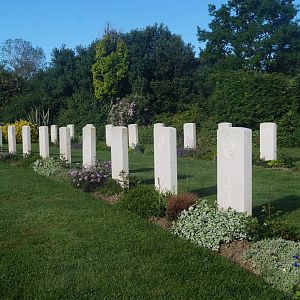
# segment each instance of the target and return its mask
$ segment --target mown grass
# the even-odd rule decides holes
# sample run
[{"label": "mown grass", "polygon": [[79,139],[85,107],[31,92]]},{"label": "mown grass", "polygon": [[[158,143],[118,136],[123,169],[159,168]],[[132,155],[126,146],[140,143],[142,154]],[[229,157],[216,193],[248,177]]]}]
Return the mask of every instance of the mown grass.
[{"label": "mown grass", "polygon": [[[72,187],[66,183],[60,183],[33,173],[31,170],[23,169],[0,163],[0,299],[7,299],[285,299],[286,297],[266,284],[258,278],[214,253],[176,237],[147,221],[116,207],[96,199]],[[214,163],[194,161],[193,186],[198,179],[202,187],[213,184]],[[138,170],[151,165],[152,157],[131,156],[131,169],[147,178],[149,170]],[[180,159],[179,164],[181,169],[187,162]],[[107,153],[98,153],[104,157]]]},{"label": "mown grass", "polygon": [[[282,211],[282,217],[287,219],[296,232],[300,239],[300,172],[294,172],[282,170],[276,170],[253,167],[253,215],[258,216],[261,214],[262,206],[270,203],[274,207],[274,211],[278,210]],[[198,194],[201,198],[216,199],[216,161],[195,160],[178,158],[178,181],[179,191],[190,191]],[[131,173],[139,177],[147,184],[154,184],[154,178],[153,155],[149,154],[129,153],[130,174]],[[294,157],[299,168],[300,168],[300,148],[279,148],[279,154],[285,154]],[[73,163],[81,163],[82,159],[82,155],[81,150],[76,149],[72,149],[72,159]],[[101,161],[110,159],[109,147],[106,151],[97,150],[97,159]],[[59,157],[59,149],[56,147],[51,147],[51,156]],[[33,144],[33,152],[38,152],[38,146]],[[258,152],[258,148],[254,148],[253,152]],[[18,146],[21,152],[21,145]],[[106,148],[102,145],[100,148]]]}]

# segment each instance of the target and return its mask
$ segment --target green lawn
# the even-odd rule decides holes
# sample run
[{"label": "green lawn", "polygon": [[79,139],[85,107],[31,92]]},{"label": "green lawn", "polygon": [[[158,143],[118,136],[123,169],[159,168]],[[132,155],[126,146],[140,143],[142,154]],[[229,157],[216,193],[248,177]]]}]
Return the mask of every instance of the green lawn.
[{"label": "green lawn", "polygon": [[[136,216],[94,198],[73,188],[67,184],[54,181],[35,174],[31,171],[0,163],[0,298],[17,299],[21,298],[56,299],[60,298],[133,299],[285,299],[280,293],[273,290],[259,279],[219,256],[172,235]],[[253,198],[254,214],[258,214],[262,205],[269,202],[284,211],[284,215],[300,234],[300,174],[269,169],[253,168]],[[178,159],[178,167],[179,189],[193,191],[203,198],[216,199],[216,163],[209,161]],[[130,153],[130,172],[142,178],[147,183],[153,183],[153,155]],[[110,154],[106,151],[97,151],[98,160],[109,160]],[[81,150],[73,150],[73,162],[81,160]],[[286,149],[299,158],[299,149]],[[57,149],[51,148],[51,154],[57,155]],[[34,152],[38,148],[34,145]]]}]

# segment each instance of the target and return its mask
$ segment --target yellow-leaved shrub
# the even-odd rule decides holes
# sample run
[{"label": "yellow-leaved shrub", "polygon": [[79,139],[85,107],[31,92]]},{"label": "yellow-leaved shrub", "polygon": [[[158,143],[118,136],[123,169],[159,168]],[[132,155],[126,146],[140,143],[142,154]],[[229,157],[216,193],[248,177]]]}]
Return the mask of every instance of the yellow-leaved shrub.
[{"label": "yellow-leaved shrub", "polygon": [[2,132],[4,141],[6,141],[7,143],[8,137],[8,126],[15,126],[16,134],[16,139],[17,143],[22,143],[22,127],[25,126],[30,126],[31,138],[31,142],[34,143],[38,142],[38,127],[37,125],[25,120],[19,120],[14,123],[9,123],[2,126]]}]

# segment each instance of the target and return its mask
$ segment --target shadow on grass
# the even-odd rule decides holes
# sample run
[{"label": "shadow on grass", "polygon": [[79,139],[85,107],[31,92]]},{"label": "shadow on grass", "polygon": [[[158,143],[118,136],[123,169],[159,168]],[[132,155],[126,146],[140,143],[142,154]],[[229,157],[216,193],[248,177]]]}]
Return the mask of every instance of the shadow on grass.
[{"label": "shadow on grass", "polygon": [[143,168],[133,169],[132,172],[133,173],[143,172],[152,171],[155,169],[153,168],[148,168],[147,167]]},{"label": "shadow on grass", "polygon": [[[295,210],[300,209],[300,197],[295,195],[289,195],[270,202],[269,202],[273,208],[273,212],[279,211],[283,212],[280,214],[285,214],[291,212]],[[258,217],[262,214],[261,211],[263,208],[263,206],[267,206],[269,204],[267,203],[253,208],[253,215],[257,217]]]},{"label": "shadow on grass", "polygon": [[191,192],[196,194],[200,197],[204,197],[216,194],[217,192],[217,187],[216,185],[212,185],[214,186],[205,187],[193,190]]},{"label": "shadow on grass", "polygon": [[144,179],[142,180],[142,184],[153,185],[154,185],[154,178],[150,178],[148,179]]}]

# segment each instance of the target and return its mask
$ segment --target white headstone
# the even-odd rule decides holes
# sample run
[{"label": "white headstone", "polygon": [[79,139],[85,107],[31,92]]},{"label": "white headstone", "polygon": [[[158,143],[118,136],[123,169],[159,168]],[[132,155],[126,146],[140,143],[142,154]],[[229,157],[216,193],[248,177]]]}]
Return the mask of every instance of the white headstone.
[{"label": "white headstone", "polygon": [[177,148],[176,133],[176,129],[171,127],[161,127],[156,133],[156,139],[155,144],[154,153],[156,164],[155,176],[158,176],[155,179],[155,187],[159,189],[163,193],[169,192],[172,194],[177,194]]},{"label": "white headstone", "polygon": [[30,130],[30,126],[22,126],[22,134],[23,152],[23,156],[29,155],[31,152],[31,139]]},{"label": "white headstone", "polygon": [[70,164],[71,164],[71,143],[70,128],[68,127],[60,127],[59,130],[59,142],[60,154],[60,158]]},{"label": "white headstone", "polygon": [[40,156],[45,159],[49,157],[49,139],[48,126],[43,126],[39,127],[39,148]]},{"label": "white headstone", "polygon": [[[155,123],[154,125],[153,136],[154,150],[154,152],[157,147],[157,141],[158,133],[163,126],[164,128],[164,123]],[[154,155],[154,170],[155,186],[158,186],[158,175],[157,173],[158,169],[158,165],[157,156]]]},{"label": "white headstone", "polygon": [[185,123],[184,126],[184,148],[192,149],[196,149],[196,124],[194,123]]},{"label": "white headstone", "polygon": [[75,129],[73,124],[68,124],[67,126],[70,130],[70,135],[72,140],[75,136]]},{"label": "white headstone", "polygon": [[111,155],[112,175],[112,179],[119,180],[121,184],[124,183],[123,180],[129,173],[128,152],[128,132],[126,127],[122,126],[115,126],[112,128],[111,149]]},{"label": "white headstone", "polygon": [[0,125],[0,152],[1,150],[3,145],[2,136],[2,128]]},{"label": "white headstone", "polygon": [[225,128],[230,127],[232,127],[232,123],[228,122],[221,122],[223,123],[218,123],[218,129],[221,129],[225,127]]},{"label": "white headstone", "polygon": [[51,125],[50,130],[51,143],[56,144],[58,143],[58,132],[57,125]]},{"label": "white headstone", "polygon": [[83,137],[82,141],[83,145],[83,166],[90,166],[95,165],[96,161],[96,128],[91,124],[89,124],[83,128]]},{"label": "white headstone", "polygon": [[275,123],[268,122],[264,123],[260,123],[260,159],[267,161],[272,160],[276,160],[277,158],[277,124]]},{"label": "white headstone", "polygon": [[129,142],[129,146],[130,148],[134,148],[138,143],[138,125],[136,124],[129,124],[128,127]]},{"label": "white headstone", "polygon": [[248,216],[252,214],[252,132],[250,129],[238,127],[226,127],[218,130],[217,135],[217,198],[218,206],[226,209],[230,207],[240,212],[247,212]]},{"label": "white headstone", "polygon": [[16,149],[16,137],[15,126],[8,126],[8,143],[9,153],[14,154],[16,154],[17,150]]},{"label": "white headstone", "polygon": [[112,124],[108,124],[105,126],[106,134],[106,144],[109,148],[111,145],[111,138],[113,125]]}]

